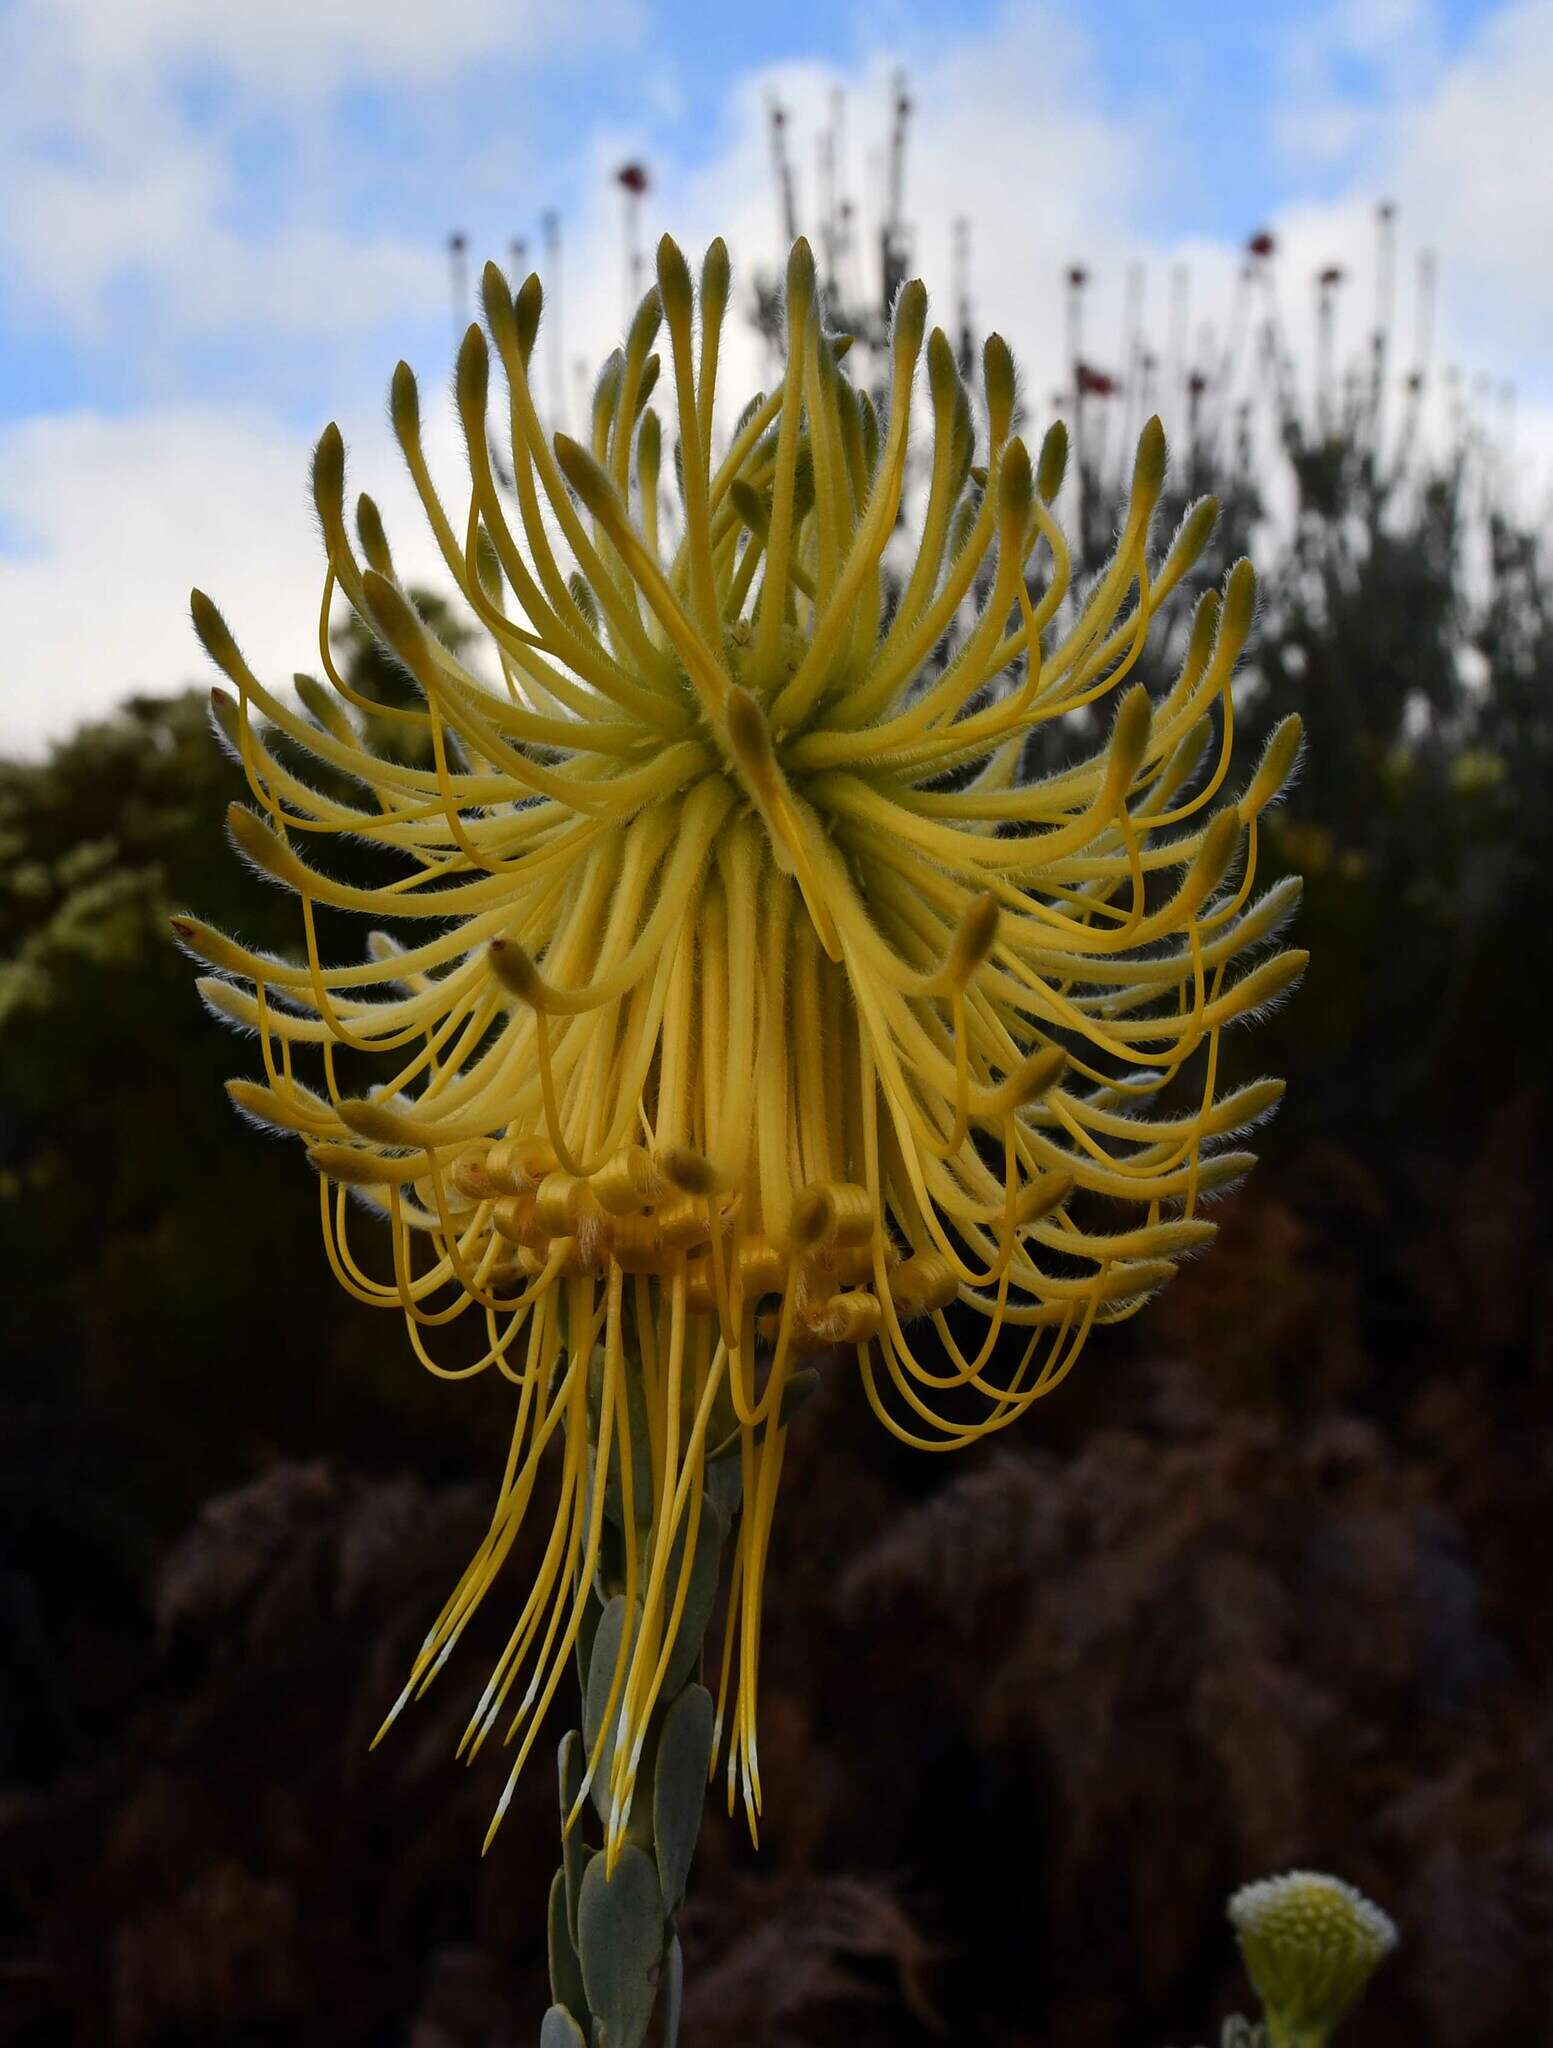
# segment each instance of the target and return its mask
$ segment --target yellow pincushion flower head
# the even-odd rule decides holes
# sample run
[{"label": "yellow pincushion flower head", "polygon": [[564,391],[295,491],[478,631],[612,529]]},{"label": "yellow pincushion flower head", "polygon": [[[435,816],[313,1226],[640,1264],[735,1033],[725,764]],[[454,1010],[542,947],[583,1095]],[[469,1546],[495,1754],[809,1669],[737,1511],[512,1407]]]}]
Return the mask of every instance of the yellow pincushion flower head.
[{"label": "yellow pincushion flower head", "polygon": [[1232,1895],[1228,1909],[1249,1975],[1265,2007],[1270,2048],[1321,2048],[1361,1994],[1377,1967],[1397,1944],[1397,1929],[1388,1915],[1354,1887],[1335,1877],[1306,1871],[1295,1871],[1247,1885]]},{"label": "yellow pincushion flower head", "polygon": [[[1158,696],[1129,683],[1154,613],[1204,548],[1215,508],[1196,504],[1157,563],[1150,530],[1166,467],[1159,421],[1145,427],[1113,560],[1081,597],[1051,509],[1067,444],[1055,427],[1034,461],[1014,430],[1014,367],[996,336],[985,347],[981,465],[972,402],[918,281],[899,293],[883,420],[822,327],[811,251],[799,241],[788,264],[786,373],[714,453],[719,342],[731,284],[726,249],[713,243],[696,293],[679,248],[663,240],[656,282],[598,383],[588,447],[542,428],[528,381],[542,289],[484,273],[485,323],[465,335],[455,387],[471,472],[467,501],[442,498],[424,460],[415,379],[398,367],[391,416],[448,572],[489,639],[493,685],[436,640],[400,583],[371,500],[347,532],[341,436],[320,439],[313,479],[328,561],[319,643],[330,685],[299,680],[301,708],[256,679],[209,599],[194,596],[197,631],[238,694],[217,707],[257,799],[230,819],[241,852],[301,900],[305,957],[265,958],[188,919],[181,936],[219,974],[201,985],[219,1013],[260,1033],[268,1081],[230,1084],[244,1110],[303,1139],[318,1173],[328,1256],[353,1295],[401,1311],[418,1356],[451,1378],[492,1366],[517,1387],[515,1430],[491,1531],[420,1653],[407,1692],[430,1682],[510,1550],[552,1445],[561,1471],[554,1533],[467,1738],[476,1748],[512,1700],[520,1766],[602,1591],[623,1592],[631,1615],[589,1769],[608,1771],[610,1848],[628,1826],[644,1735],[699,1589],[694,1569],[709,1472],[732,1470],[743,1484],[716,1711],[752,1822],[760,1799],[755,1723],[761,1593],[792,1396],[810,1357],[849,1353],[879,1418],[905,1442],[946,1451],[1006,1427],[1063,1381],[1095,1325],[1125,1318],[1213,1233],[1197,1202],[1250,1163],[1224,1142],[1272,1107],[1279,1083],[1215,1092],[1220,1033],[1292,983],[1305,956],[1283,951],[1247,967],[1292,907],[1294,884],[1252,897],[1258,816],[1293,768],[1298,722],[1280,726],[1246,791],[1227,799],[1231,674],[1253,618],[1249,564],[1198,603],[1178,675]],[[403,667],[421,701],[389,713],[418,744],[375,753],[354,713],[384,714],[334,671],[327,626],[337,592]],[[1027,736],[1077,711],[1109,727],[1094,755],[1032,782],[1021,772]],[[314,936],[316,905],[414,925],[419,944],[371,934],[363,960],[325,967]],[[899,570],[913,383],[925,347],[932,439],[912,559]],[[344,834],[392,853],[399,871],[375,888],[333,880],[313,850]],[[387,1216],[393,1271],[375,1278],[350,1245],[350,1194]],[[667,329],[676,483],[663,487],[655,338]],[[484,1343],[455,1368],[431,1356],[441,1326],[473,1312]],[[341,1091],[336,1048],[382,1074],[369,1094]],[[500,363],[501,456],[492,457],[490,345]],[[314,757],[341,797],[296,771],[298,749]]]}]

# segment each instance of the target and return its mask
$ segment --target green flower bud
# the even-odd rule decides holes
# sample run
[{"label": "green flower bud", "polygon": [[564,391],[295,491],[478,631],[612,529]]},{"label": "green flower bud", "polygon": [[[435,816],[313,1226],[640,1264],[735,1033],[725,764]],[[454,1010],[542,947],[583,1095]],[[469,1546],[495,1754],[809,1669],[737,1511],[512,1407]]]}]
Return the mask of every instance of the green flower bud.
[{"label": "green flower bud", "polygon": [[1392,1919],[1349,1884],[1321,1873],[1296,1871],[1241,1887],[1230,1900],[1228,1910],[1249,1976],[1265,2007],[1270,2048],[1323,2048],[1398,1938]]}]

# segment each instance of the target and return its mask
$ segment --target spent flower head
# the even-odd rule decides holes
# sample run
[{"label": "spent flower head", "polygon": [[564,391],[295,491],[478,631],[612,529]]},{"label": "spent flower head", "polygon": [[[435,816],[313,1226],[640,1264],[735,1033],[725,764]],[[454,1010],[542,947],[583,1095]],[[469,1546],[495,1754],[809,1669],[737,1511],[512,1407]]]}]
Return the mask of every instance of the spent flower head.
[{"label": "spent flower head", "polygon": [[[319,441],[312,479],[327,557],[317,679],[280,693],[252,673],[212,602],[195,594],[195,627],[237,693],[215,707],[256,799],[230,816],[237,847],[301,903],[303,955],[276,959],[180,919],[213,1009],[260,1035],[266,1079],[229,1084],[245,1112],[302,1140],[316,1170],[327,1253],[351,1294],[402,1314],[417,1355],[449,1378],[494,1368],[516,1387],[514,1432],[492,1529],[419,1654],[407,1693],[438,1672],[512,1547],[551,1446],[561,1469],[554,1533],[467,1736],[476,1750],[505,1712],[521,1764],[588,1620],[591,1585],[624,1591],[635,1615],[611,1701],[611,1845],[627,1826],[643,1738],[688,1600],[709,1471],[734,1458],[743,1489],[717,1709],[752,1821],[760,1800],[755,1718],[761,1598],[788,1418],[813,1358],[850,1356],[874,1412],[904,1442],[943,1452],[1007,1427],[1064,1381],[1096,1325],[1124,1320],[1213,1234],[1199,1206],[1250,1164],[1231,1141],[1275,1104],[1278,1082],[1218,1090],[1220,1036],[1292,984],[1305,956],[1271,949],[1298,884],[1254,893],[1258,819],[1294,767],[1299,722],[1280,725],[1250,782],[1231,794],[1232,672],[1253,620],[1249,563],[1196,601],[1174,678],[1153,694],[1134,677],[1151,623],[1207,544],[1215,507],[1198,502],[1162,551],[1152,529],[1166,470],[1160,422],[1145,426],[1111,563],[1080,593],[1053,510],[1067,445],[1056,426],[1033,455],[1016,431],[1013,360],[994,336],[973,394],[914,280],[897,298],[883,407],[848,379],[845,341],[824,331],[811,251],[799,241],[787,267],[785,372],[721,440],[715,423],[730,263],[714,242],[695,288],[681,251],[665,238],[651,289],[597,384],[586,443],[544,431],[529,382],[542,290],[489,269],[456,375],[470,481],[455,499],[432,480],[414,376],[398,366],[392,422],[449,576],[484,633],[493,684],[436,636],[397,576],[378,509],[363,495],[350,534],[339,431]],[[386,709],[337,672],[328,633],[339,596],[415,684],[415,701]],[[319,908],[378,920],[361,959],[325,965],[316,936]],[[1064,719],[1097,741],[1056,772],[1028,772],[1029,740]],[[374,887],[330,875],[328,846],[364,840],[395,865]],[[932,446],[921,489],[907,490],[914,387],[924,354]],[[389,1269],[377,1274],[350,1228],[358,1203],[385,1219]],[[467,1315],[483,1335],[451,1365],[436,1356],[439,1333]],[[624,1540],[612,1536],[594,1466],[625,1490]]]},{"label": "spent flower head", "polygon": [[1233,1895],[1227,1907],[1251,1981],[1263,2002],[1272,2048],[1321,2048],[1357,2000],[1376,1969],[1397,1943],[1397,1931],[1389,1916],[1354,1887],[1335,1877],[1307,1871],[1292,1872],[1246,1885]]}]

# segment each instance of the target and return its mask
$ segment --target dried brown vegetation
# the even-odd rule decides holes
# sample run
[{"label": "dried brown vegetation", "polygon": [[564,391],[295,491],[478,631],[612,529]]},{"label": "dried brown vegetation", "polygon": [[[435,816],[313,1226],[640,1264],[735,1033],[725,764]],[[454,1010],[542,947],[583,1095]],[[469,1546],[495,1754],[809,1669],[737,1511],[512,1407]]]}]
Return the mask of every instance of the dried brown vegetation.
[{"label": "dried brown vegetation", "polygon": [[[1365,2011],[1373,2047],[1507,2048],[1545,2031],[1553,1921],[1553,1749],[1543,1709],[1553,1656],[1538,1543],[1549,1498],[1546,1205],[1532,1199],[1548,1103],[1533,1096],[1506,1108],[1415,1244],[1397,1251],[1395,1197],[1329,1148],[1294,1159],[1229,1212],[1224,1240],[1156,1316],[1149,1355],[1097,1354],[1085,1392],[1003,1448],[932,1464],[882,1444],[839,1368],[799,1430],[775,1573],[762,1755],[772,1812],[761,1856],[718,1820],[703,1841],[690,1926],[686,2039],[698,2045],[965,2041],[1138,2045],[1186,2035],[1239,1996],[1221,1901],[1239,1878],[1300,1861],[1340,1868],[1397,1914],[1405,1944]],[[540,1903],[553,1856],[551,1788],[535,1773],[490,1859],[475,1858],[501,1759],[464,1771],[451,1756],[482,1663],[478,1644],[382,1750],[366,1746],[429,1611],[481,1525],[483,1488],[364,1476],[318,1462],[282,1464],[205,1507],[159,1565],[142,1671],[116,1724],[53,1785],[9,1797],[0,1819],[8,1908],[29,1930],[11,1942],[4,2040],[124,2043],[413,2041],[417,2048],[490,2048],[523,2038],[543,1998]],[[1378,1299],[1421,1338],[1379,1361],[1360,1306]]]}]

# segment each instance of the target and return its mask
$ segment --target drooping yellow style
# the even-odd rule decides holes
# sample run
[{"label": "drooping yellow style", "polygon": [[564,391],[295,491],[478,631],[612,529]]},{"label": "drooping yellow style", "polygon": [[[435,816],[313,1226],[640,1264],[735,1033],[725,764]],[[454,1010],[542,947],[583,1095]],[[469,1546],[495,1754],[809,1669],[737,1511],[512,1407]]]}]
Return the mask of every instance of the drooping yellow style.
[{"label": "drooping yellow style", "polygon": [[[241,852],[300,899],[305,949],[295,961],[260,956],[190,919],[178,923],[214,1009],[260,1035],[267,1081],[230,1084],[244,1110],[303,1139],[317,1173],[328,1257],[354,1296],[401,1312],[418,1356],[450,1378],[493,1367],[515,1384],[515,1429],[491,1530],[420,1653],[406,1695],[438,1672],[512,1547],[548,1452],[559,1467],[559,1508],[535,1580],[469,1729],[471,1749],[505,1716],[522,1762],[573,1654],[606,1537],[594,1467],[619,1471],[630,1537],[614,1567],[642,1618],[615,1673],[609,1843],[618,1846],[689,1583],[709,1461],[735,1455],[743,1477],[717,1707],[752,1821],[760,1801],[755,1722],[761,1594],[795,1377],[811,1357],[851,1358],[872,1408],[904,1441],[944,1451],[1006,1427],[1064,1380],[1095,1325],[1128,1317],[1212,1231],[1197,1206],[1250,1163],[1225,1142],[1272,1107],[1278,1083],[1216,1094],[1219,1034],[1292,983],[1304,956],[1264,952],[1292,904],[1294,884],[1253,896],[1257,818],[1291,771],[1300,736],[1289,720],[1239,798],[1227,796],[1232,672],[1253,616],[1250,565],[1198,601],[1169,687],[1129,685],[1153,617],[1208,541],[1215,508],[1197,504],[1160,558],[1150,531],[1166,465],[1160,423],[1146,426],[1110,566],[1081,592],[1052,511],[1066,446],[1055,428],[1034,460],[1015,433],[1012,359],[995,337],[973,398],[940,330],[925,338],[931,456],[908,475],[908,429],[927,316],[920,282],[899,294],[883,409],[844,374],[845,343],[824,333],[808,246],[789,261],[785,375],[719,437],[717,372],[730,266],[714,243],[695,292],[681,252],[665,239],[652,290],[597,386],[589,446],[543,430],[528,380],[542,297],[532,276],[515,298],[494,266],[457,365],[469,492],[445,500],[424,460],[415,380],[399,366],[392,420],[450,577],[488,638],[489,682],[436,640],[398,580],[376,508],[363,496],[349,535],[338,430],[319,441],[313,482],[328,558],[319,640],[327,680],[277,695],[250,672],[214,606],[195,594],[196,628],[238,694],[217,707],[256,798],[230,819]],[[328,623],[341,596],[414,680],[418,703],[386,713],[335,672]],[[388,921],[351,965],[324,966],[314,931],[318,906]],[[1036,780],[1024,771],[1032,734],[1070,716],[1094,751]],[[330,878],[328,841],[346,835],[392,857],[371,888]],[[377,1276],[350,1241],[354,1201],[386,1216],[392,1268]],[[660,470],[658,331],[666,329],[674,461]],[[484,1332],[455,1365],[436,1362],[438,1333],[471,1314]],[[360,713],[398,721],[410,746],[373,750]]]}]

